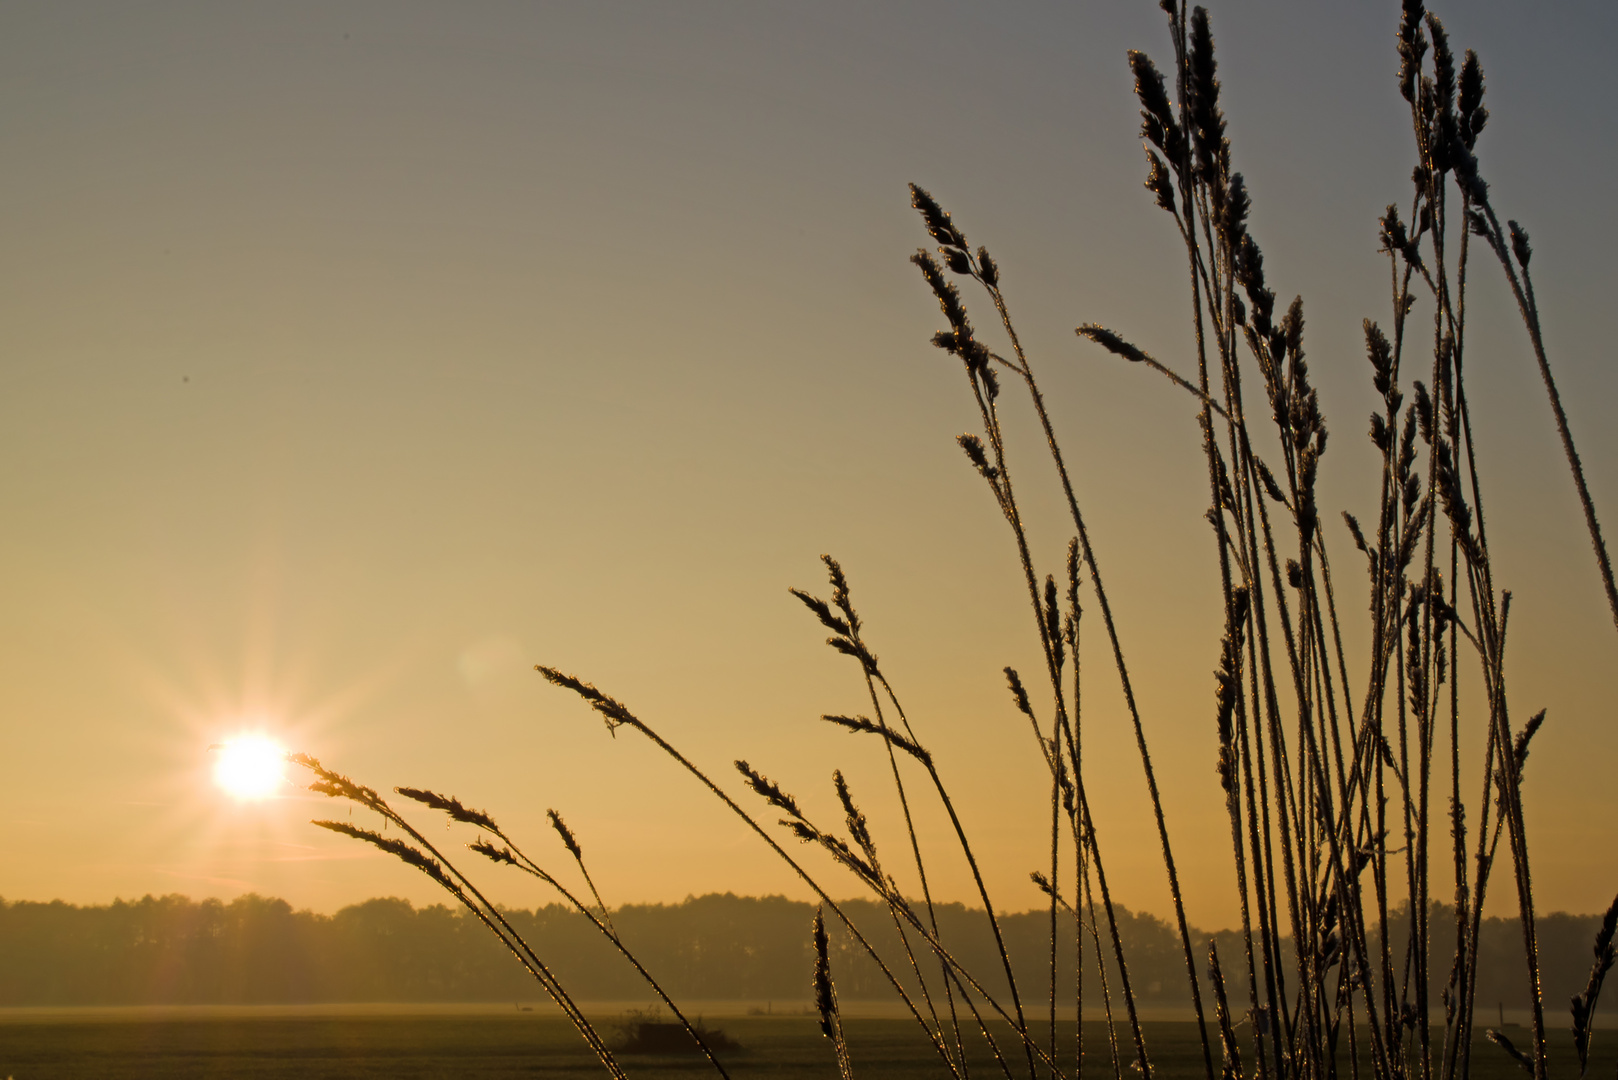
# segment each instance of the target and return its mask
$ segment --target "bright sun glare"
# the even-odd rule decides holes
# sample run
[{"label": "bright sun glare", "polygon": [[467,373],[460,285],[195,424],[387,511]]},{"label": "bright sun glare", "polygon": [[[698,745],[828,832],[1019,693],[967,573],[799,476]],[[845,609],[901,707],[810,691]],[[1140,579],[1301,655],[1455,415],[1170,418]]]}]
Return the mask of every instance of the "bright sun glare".
[{"label": "bright sun glare", "polygon": [[271,795],[284,781],[283,767],[285,751],[270,738],[255,735],[239,737],[213,747],[218,756],[214,769],[215,781],[227,792],[239,799],[260,799]]}]

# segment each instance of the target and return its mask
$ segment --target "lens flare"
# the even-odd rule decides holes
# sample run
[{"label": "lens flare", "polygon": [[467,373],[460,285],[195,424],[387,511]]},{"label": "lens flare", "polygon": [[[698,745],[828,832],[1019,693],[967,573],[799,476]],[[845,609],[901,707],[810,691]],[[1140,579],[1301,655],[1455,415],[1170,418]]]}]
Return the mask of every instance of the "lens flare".
[{"label": "lens flare", "polygon": [[268,737],[254,735],[239,737],[213,747],[218,756],[214,769],[214,779],[227,792],[238,799],[255,800],[271,796],[284,782],[284,749]]}]

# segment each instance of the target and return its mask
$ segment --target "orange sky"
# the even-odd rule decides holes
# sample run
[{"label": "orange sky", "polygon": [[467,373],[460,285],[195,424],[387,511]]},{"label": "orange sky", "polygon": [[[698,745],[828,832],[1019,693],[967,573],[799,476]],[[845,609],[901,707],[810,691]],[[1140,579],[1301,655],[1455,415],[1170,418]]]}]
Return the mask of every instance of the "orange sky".
[{"label": "orange sky", "polygon": [[[1155,5],[760,5],[434,5],[43,5],[0,10],[0,655],[0,897],[98,902],[148,893],[269,893],[324,911],[380,893],[436,900],[431,883],[305,824],[330,807],[299,795],[238,806],[208,783],[208,744],[256,726],[377,787],[412,783],[457,793],[549,851],[543,811],[556,807],[576,828],[608,903],[803,890],[684,776],[529,670],[542,661],[601,684],[717,775],[743,756],[832,818],[831,768],[842,765],[890,845],[899,841],[878,755],[816,723],[819,713],[863,711],[861,683],[785,589],[823,590],[822,551],[843,559],[875,648],[956,792],[1002,907],[1037,904],[1027,873],[1041,861],[1040,766],[998,674],[1006,663],[1033,670],[1036,648],[1004,524],[952,441],[976,422],[957,365],[929,346],[938,311],[905,259],[923,239],[903,185],[923,182],[996,257],[1077,475],[1155,749],[1193,924],[1236,921],[1209,705],[1219,626],[1203,467],[1188,399],[1073,339],[1075,324],[1099,320],[1188,371],[1183,266],[1172,229],[1146,196],[1124,49],[1168,50]],[[1394,4],[1328,11],[1270,2],[1214,9],[1231,133],[1276,291],[1305,295],[1311,367],[1335,435],[1322,476],[1328,515],[1375,506],[1375,458],[1362,430],[1373,401],[1358,323],[1389,308],[1373,219],[1409,187],[1408,123],[1393,80]],[[1618,886],[1610,673],[1618,650],[1530,354],[1495,273],[1480,271],[1470,360],[1498,571],[1514,593],[1510,679],[1518,716],[1549,707],[1527,780],[1540,902],[1549,909],[1599,910]],[[1618,398],[1613,119],[1605,84],[1618,17],[1609,5],[1453,4],[1451,34],[1483,55],[1492,120],[1480,146],[1498,206],[1530,229],[1548,340],[1598,506],[1618,523]],[[1121,702],[1096,650],[1085,708],[1092,797],[1120,901],[1160,913],[1168,906]],[[1029,492],[1045,569],[1057,570],[1064,544],[1051,486]],[[1347,535],[1329,531],[1350,626],[1364,598]],[[941,855],[939,891],[967,900],[965,869]],[[527,906],[544,894],[496,875],[491,894]]]}]

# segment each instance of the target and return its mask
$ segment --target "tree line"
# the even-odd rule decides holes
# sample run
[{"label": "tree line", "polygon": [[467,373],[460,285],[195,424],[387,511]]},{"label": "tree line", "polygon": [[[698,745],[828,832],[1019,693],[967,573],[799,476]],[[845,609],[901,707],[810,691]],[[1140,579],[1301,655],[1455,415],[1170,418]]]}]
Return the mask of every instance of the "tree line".
[{"label": "tree line", "polygon": [[[535,983],[476,919],[442,905],[415,908],[405,900],[379,897],[327,915],[295,910],[283,900],[247,894],[228,903],[172,895],[94,906],[0,900],[0,1006],[259,1003],[520,1001],[542,997]],[[611,914],[622,940],[676,999],[800,1002],[810,997],[812,905],[779,897],[743,897],[728,893],[692,897],[678,904],[626,905]],[[652,996],[631,968],[581,915],[559,905],[504,913],[577,999],[638,1002]],[[1119,920],[1131,986],[1143,1006],[1174,1009],[1186,1001],[1186,969],[1177,934],[1167,922],[1119,908]],[[1585,985],[1599,916],[1552,914],[1538,921],[1546,1006],[1556,1011]],[[1525,1008],[1522,937],[1515,919],[1494,918],[1483,923],[1479,1007]],[[1001,926],[1025,1001],[1043,1001],[1048,989],[1050,913],[1037,910],[1001,915]],[[942,937],[991,992],[1004,991],[1004,976],[983,911],[949,903],[936,909]],[[832,967],[843,1000],[883,999],[893,996],[888,979],[840,927],[832,927]],[[885,907],[859,899],[841,905],[909,989],[916,979]],[[1217,944],[1234,1012],[1246,1011],[1246,961],[1237,933],[1196,933],[1204,957],[1210,937]],[[1076,957],[1072,919],[1058,921],[1059,985],[1070,986]],[[1096,944],[1085,930],[1086,1008],[1102,1003]],[[1106,981],[1121,1019],[1120,974],[1105,931]],[[937,992],[939,967],[912,933],[917,965]],[[1435,904],[1431,923],[1435,930],[1453,925],[1453,911]],[[1407,940],[1408,917],[1401,911],[1389,923],[1396,942]],[[1434,1000],[1439,1000],[1447,972],[1434,971]],[[1446,942],[1434,940],[1434,955],[1450,955]]]}]

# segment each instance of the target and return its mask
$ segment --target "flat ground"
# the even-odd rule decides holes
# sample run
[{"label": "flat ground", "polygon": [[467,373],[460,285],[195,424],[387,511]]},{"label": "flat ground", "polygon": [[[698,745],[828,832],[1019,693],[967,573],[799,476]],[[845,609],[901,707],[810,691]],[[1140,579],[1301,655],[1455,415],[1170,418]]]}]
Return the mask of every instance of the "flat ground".
[{"label": "flat ground", "polygon": [[[596,1078],[605,1074],[577,1034],[560,1016],[513,1011],[440,1010],[428,1012],[345,1010],[328,1013],[242,1009],[207,1012],[12,1011],[0,1018],[0,1076],[24,1080],[71,1078],[210,1080],[217,1078],[388,1078],[392,1080],[439,1078]],[[837,1075],[831,1048],[810,1016],[706,1017],[708,1027],[721,1029],[744,1048],[721,1058],[732,1077],[823,1078]],[[937,1077],[944,1072],[913,1022],[862,1016],[846,1022],[856,1076],[878,1078]],[[1193,1080],[1204,1073],[1194,1024],[1157,1020],[1146,1025],[1153,1072],[1163,1080]],[[621,1062],[632,1077],[694,1077],[714,1074],[699,1056],[625,1056]],[[1112,1070],[1104,1024],[1085,1022],[1087,1077],[1111,1080]],[[1472,1075],[1480,1080],[1521,1080],[1522,1076],[1497,1048],[1483,1044],[1477,1051]],[[1612,1077],[1617,1047],[1610,1032],[1599,1032],[1589,1076]],[[1577,1076],[1566,1030],[1553,1031],[1552,1077]],[[981,1039],[971,1046],[975,1074],[986,1078],[1000,1074]],[[1066,1023],[1057,1031],[1065,1060],[1071,1061],[1074,1025]],[[610,1038],[618,1033],[609,1015],[598,1024]],[[1526,1031],[1513,1027],[1509,1033],[1526,1040]],[[1027,1075],[1025,1062],[1013,1074]]]}]

